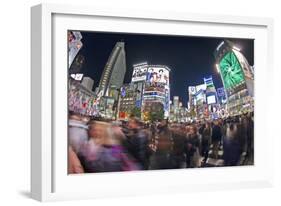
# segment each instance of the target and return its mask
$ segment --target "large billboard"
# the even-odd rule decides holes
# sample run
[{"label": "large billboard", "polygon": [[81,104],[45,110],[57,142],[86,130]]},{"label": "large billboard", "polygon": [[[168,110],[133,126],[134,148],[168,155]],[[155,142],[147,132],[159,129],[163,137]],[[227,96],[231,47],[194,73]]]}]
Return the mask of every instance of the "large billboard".
[{"label": "large billboard", "polygon": [[223,87],[217,89],[217,93],[218,97],[225,97],[226,96],[225,91]]},{"label": "large billboard", "polygon": [[253,71],[249,64],[247,60],[243,55],[242,53],[236,50],[233,50],[233,52],[234,52],[236,56],[239,61],[244,73],[244,75],[246,78],[253,79]]},{"label": "large billboard", "polygon": [[165,91],[166,88],[167,90],[167,85],[166,85],[163,83],[154,83],[146,82],[145,85],[145,89],[146,93],[148,91],[156,91],[164,93]]},{"label": "large billboard", "polygon": [[[206,84],[199,84],[201,85],[197,85],[196,88],[196,93],[202,92],[201,91],[201,90],[205,92],[206,90]],[[195,93],[195,95],[196,95],[196,94]]]},{"label": "large billboard", "polygon": [[195,94],[196,100],[197,102],[201,101],[202,103],[205,102],[206,97],[205,94],[204,90],[199,90],[196,94],[196,96]]},{"label": "large billboard", "polygon": [[207,104],[215,104],[216,102],[216,96],[215,95],[211,95],[207,97]]},{"label": "large billboard", "polygon": [[147,71],[147,76],[146,78],[147,82],[154,84],[157,83],[163,83],[167,85],[169,85],[169,71],[164,67],[149,67]]},{"label": "large billboard", "polygon": [[147,70],[145,87],[144,92],[144,108],[147,108],[147,105],[152,105],[153,101],[156,104],[161,103],[162,107],[163,105],[165,119],[166,118],[167,118],[169,114],[169,110],[170,104],[169,106],[170,98],[169,77],[169,68],[168,70],[165,66],[155,65],[149,65]]},{"label": "large billboard", "polygon": [[224,88],[222,87],[217,89],[217,93],[218,101],[223,104],[226,103],[226,93]]},{"label": "large billboard", "polygon": [[143,81],[147,80],[146,79],[147,73],[147,67],[145,66],[141,67],[135,67],[133,71],[132,80],[132,82]]},{"label": "large billboard", "polygon": [[196,93],[196,87],[194,86],[190,86],[188,87],[189,95],[195,95]]},{"label": "large billboard", "polygon": [[204,104],[202,103],[206,102],[206,84],[201,84],[196,86],[195,85],[196,91],[195,95],[196,105],[200,104]]},{"label": "large billboard", "polygon": [[212,92],[216,92],[212,77],[213,76],[208,76],[210,77],[204,78],[204,82],[206,86],[206,93]]},{"label": "large billboard", "polygon": [[238,59],[233,51],[229,52],[223,57],[219,63],[220,70],[221,74],[225,89],[227,90],[232,89],[234,89],[239,85],[245,82],[244,74],[243,73],[242,68],[238,60]]}]

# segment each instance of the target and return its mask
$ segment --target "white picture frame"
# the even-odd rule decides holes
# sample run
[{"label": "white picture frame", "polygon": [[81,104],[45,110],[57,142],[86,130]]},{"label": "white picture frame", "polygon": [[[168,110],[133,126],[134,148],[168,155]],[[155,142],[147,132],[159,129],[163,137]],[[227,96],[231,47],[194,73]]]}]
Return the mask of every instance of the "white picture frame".
[{"label": "white picture frame", "polygon": [[[50,4],[41,4],[31,8],[31,82],[31,111],[31,197],[37,200],[44,201],[78,199],[159,193],[219,190],[250,187],[268,187],[273,185],[273,145],[274,133],[270,131],[269,116],[267,109],[273,104],[262,97],[273,84],[269,77],[274,75],[273,70],[273,20],[268,18],[228,16],[224,15],[210,15],[183,13],[171,13],[134,10],[115,10],[111,8],[96,8],[90,7]],[[66,165],[67,161],[67,100],[66,96],[67,88],[66,62],[67,58],[63,33],[68,29],[95,31],[118,31],[123,32],[203,36],[218,36],[244,38],[255,38],[255,166],[231,167],[179,170],[152,171],[102,174],[67,175]]]}]

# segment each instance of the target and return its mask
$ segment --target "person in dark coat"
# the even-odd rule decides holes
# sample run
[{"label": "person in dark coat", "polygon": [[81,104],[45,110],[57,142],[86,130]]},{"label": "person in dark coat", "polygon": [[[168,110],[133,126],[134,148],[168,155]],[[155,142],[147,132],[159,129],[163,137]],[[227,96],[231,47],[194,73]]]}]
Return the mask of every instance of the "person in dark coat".
[{"label": "person in dark coat", "polygon": [[172,151],[176,164],[176,168],[184,168],[186,163],[185,156],[185,144],[186,138],[185,129],[183,128],[174,128],[172,133],[173,145],[173,151]]},{"label": "person in dark coat", "polygon": [[197,129],[196,126],[192,125],[190,127],[190,131],[187,135],[187,138],[185,144],[186,162],[186,167],[189,168],[199,167],[199,146],[200,142],[199,137],[197,133]]},{"label": "person in dark coat", "polygon": [[157,142],[157,147],[156,152],[151,155],[150,160],[150,164],[149,169],[153,170],[160,169],[172,169],[176,168],[176,162],[173,154],[172,149],[171,132],[167,129],[168,130],[164,130],[157,134],[158,135]]},{"label": "person in dark coat", "polygon": [[203,162],[205,163],[207,161],[209,150],[209,146],[211,142],[211,130],[210,123],[207,122],[205,125],[205,126],[203,130],[202,135],[201,146],[202,144],[201,156],[204,157]]},{"label": "person in dark coat", "polygon": [[220,126],[218,121],[216,121],[218,120],[214,121],[214,125],[212,129],[212,142],[213,146],[214,158],[216,159],[218,158],[218,154],[219,146],[221,142],[222,138],[222,130]]},{"label": "person in dark coat", "polygon": [[126,140],[124,141],[124,145],[130,155],[141,165],[144,170],[148,169],[149,149],[149,141],[148,134],[141,128],[140,123],[137,119],[133,118],[129,121],[128,127],[130,131],[129,132],[126,136]]},{"label": "person in dark coat", "polygon": [[238,165],[240,159],[241,151],[241,144],[239,141],[239,127],[238,123],[230,122],[232,123],[228,123],[226,131],[226,134],[224,142],[224,156],[223,154],[224,164],[226,166],[234,166]]}]

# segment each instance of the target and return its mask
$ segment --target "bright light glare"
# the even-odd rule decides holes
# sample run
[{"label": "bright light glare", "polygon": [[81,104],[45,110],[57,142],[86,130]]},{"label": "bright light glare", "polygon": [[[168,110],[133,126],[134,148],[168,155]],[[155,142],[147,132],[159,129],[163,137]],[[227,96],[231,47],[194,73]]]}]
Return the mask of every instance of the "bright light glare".
[{"label": "bright light glare", "polygon": [[220,73],[219,66],[220,65],[216,64],[216,68],[218,73]]},{"label": "bright light glare", "polygon": [[231,47],[235,50],[240,51],[241,49],[235,46]]}]

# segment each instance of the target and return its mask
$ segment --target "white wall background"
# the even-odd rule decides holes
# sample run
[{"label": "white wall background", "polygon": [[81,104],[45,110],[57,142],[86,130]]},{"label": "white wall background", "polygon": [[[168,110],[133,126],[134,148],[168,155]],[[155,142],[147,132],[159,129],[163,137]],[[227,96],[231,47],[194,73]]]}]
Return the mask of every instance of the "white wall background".
[{"label": "white wall background", "polygon": [[[1,1],[0,36],[1,47],[0,52],[0,76],[0,109],[1,118],[0,149],[1,158],[0,177],[0,197],[1,205],[35,205],[39,203],[29,198],[30,180],[30,61],[30,6],[46,1],[29,0],[25,1],[21,0],[5,0]],[[167,14],[171,11],[213,14],[226,14],[244,16],[261,16],[274,18],[275,24],[274,32],[275,40],[274,38],[275,80],[275,88],[267,88],[270,89],[275,89],[275,96],[268,97],[268,101],[275,101],[276,109],[272,107],[272,129],[276,131],[275,146],[275,187],[270,189],[247,189],[235,191],[220,191],[171,195],[157,195],[137,197],[118,198],[91,200],[85,200],[78,202],[69,202],[47,203],[48,204],[75,205],[79,204],[92,205],[177,205],[241,205],[253,205],[257,204],[266,205],[279,205],[281,202],[280,198],[281,190],[281,167],[281,151],[281,137],[279,129],[280,115],[280,104],[281,89],[279,81],[281,72],[277,65],[280,58],[281,34],[281,18],[280,7],[277,0],[269,0],[253,1],[237,0],[233,1],[217,0],[208,1],[196,0],[191,1],[187,0],[182,1],[178,0],[169,1],[159,0],[141,0],[137,1],[123,0],[105,0],[101,1],[95,0],[53,0],[46,2],[76,4],[81,4],[95,6],[101,5],[104,6],[132,8],[146,9],[167,11]]]}]

